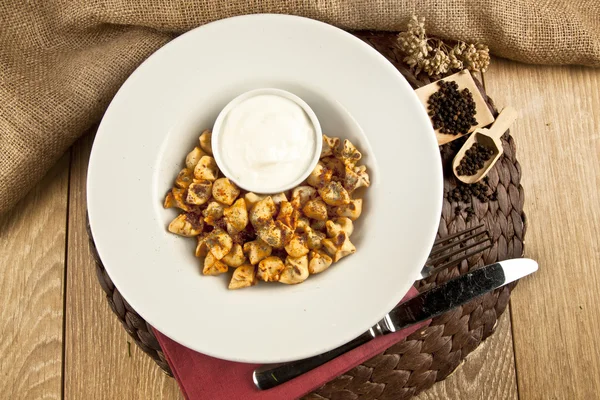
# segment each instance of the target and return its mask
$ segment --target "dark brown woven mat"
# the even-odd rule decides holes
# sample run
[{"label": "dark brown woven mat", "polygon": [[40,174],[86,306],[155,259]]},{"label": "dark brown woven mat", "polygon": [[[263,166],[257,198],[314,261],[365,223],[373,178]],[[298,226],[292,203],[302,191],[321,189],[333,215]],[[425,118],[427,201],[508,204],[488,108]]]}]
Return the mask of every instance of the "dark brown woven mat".
[{"label": "dark brown woven mat", "polygon": [[[436,382],[445,379],[460,363],[463,359],[493,333],[499,316],[504,313],[514,284],[487,294],[432,320],[431,324],[391,347],[381,354],[354,368],[308,395],[304,399],[389,399],[398,400],[407,399],[430,387]],[[488,175],[490,188],[497,191],[497,200],[484,203],[473,197],[471,205],[475,213],[468,223],[465,213],[455,214],[456,204],[444,199],[438,235],[442,237],[482,223],[486,226],[493,240],[493,247],[463,262],[459,265],[415,284],[421,292],[477,267],[497,261],[522,256],[526,222],[523,211],[524,191],[520,184],[521,168],[516,159],[516,147],[513,139],[507,132],[502,139],[505,153]],[[93,240],[89,240],[96,259],[96,270],[100,284],[106,293],[108,302],[125,329],[135,341],[167,374],[172,375],[161,348],[149,325],[123,298],[112,282],[97,256]],[[431,82],[424,76],[415,77],[405,66],[395,44],[395,35],[390,33],[359,32],[355,35],[370,44],[391,61],[415,88]],[[445,190],[454,188],[457,182],[453,176],[449,166],[458,144],[450,144],[440,147],[444,168]],[[492,101],[479,86],[494,115],[498,113]]]}]

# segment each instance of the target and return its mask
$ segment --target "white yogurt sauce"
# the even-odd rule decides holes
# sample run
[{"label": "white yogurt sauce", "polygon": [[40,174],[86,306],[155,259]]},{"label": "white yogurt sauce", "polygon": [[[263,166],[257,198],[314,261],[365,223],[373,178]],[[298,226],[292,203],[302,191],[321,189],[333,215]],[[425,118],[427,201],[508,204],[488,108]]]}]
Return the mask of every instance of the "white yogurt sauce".
[{"label": "white yogurt sauce", "polygon": [[260,192],[269,192],[290,184],[301,178],[313,160],[315,149],[315,128],[309,117],[301,106],[292,100],[276,95],[264,94],[249,98],[241,102],[228,112],[224,119],[221,127],[219,151],[229,170],[230,178],[244,186]]}]

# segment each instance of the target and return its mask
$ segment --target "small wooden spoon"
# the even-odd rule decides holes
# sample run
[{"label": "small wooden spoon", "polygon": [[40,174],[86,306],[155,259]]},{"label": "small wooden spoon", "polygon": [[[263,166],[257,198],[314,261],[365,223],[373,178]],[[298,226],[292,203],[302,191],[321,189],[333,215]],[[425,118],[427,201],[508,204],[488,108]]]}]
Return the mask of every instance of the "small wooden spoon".
[{"label": "small wooden spoon", "polygon": [[[453,160],[453,170],[456,177],[464,183],[471,184],[479,181],[486,175],[503,153],[503,147],[500,138],[508,129],[516,119],[518,115],[517,111],[511,107],[505,107],[498,116],[493,124],[489,129],[485,128],[481,128],[474,131],[458,152]],[[467,150],[471,148],[476,142],[492,150],[493,152],[492,156],[489,160],[485,162],[483,168],[477,171],[475,175],[467,176],[468,175],[459,176],[456,171]]]}]

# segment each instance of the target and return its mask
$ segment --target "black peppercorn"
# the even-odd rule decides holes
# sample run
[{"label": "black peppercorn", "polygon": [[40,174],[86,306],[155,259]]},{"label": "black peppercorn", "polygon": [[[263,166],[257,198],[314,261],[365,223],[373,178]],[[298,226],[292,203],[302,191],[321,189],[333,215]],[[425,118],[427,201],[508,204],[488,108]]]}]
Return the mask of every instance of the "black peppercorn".
[{"label": "black peppercorn", "polygon": [[472,126],[477,125],[477,120],[473,117],[476,113],[475,104],[473,100],[472,94],[467,88],[459,91],[457,82],[448,82],[440,80],[438,83],[439,89],[431,95],[428,101],[428,113],[431,119],[434,129],[439,129],[441,133],[456,135],[468,132]]},{"label": "black peppercorn", "polygon": [[478,171],[484,167],[486,161],[487,161],[493,156],[493,151],[487,147],[478,143],[476,143],[465,152],[464,156],[457,167],[456,172],[459,176],[470,176],[475,175]]},{"label": "black peppercorn", "polygon": [[[457,186],[446,193],[446,197],[449,201],[459,203],[464,203],[466,204],[471,203],[473,196],[483,203],[497,200],[497,191],[492,193],[490,189],[486,184],[479,182],[472,184],[465,184],[461,182]],[[474,213],[473,207],[471,206],[464,209],[467,214]],[[458,205],[455,209],[455,213],[457,214],[456,210],[460,208]]]}]

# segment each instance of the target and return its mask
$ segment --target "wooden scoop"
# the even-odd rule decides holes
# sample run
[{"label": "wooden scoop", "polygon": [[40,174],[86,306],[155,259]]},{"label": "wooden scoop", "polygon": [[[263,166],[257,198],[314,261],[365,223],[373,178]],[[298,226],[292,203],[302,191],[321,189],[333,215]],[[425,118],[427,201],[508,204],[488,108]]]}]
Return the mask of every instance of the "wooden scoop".
[{"label": "wooden scoop", "polygon": [[[506,132],[510,126],[516,119],[518,115],[517,111],[511,107],[506,107],[501,112],[493,124],[489,129],[483,128],[475,130],[460,149],[453,160],[452,166],[455,176],[464,183],[471,184],[479,181],[486,175],[503,153],[503,147],[500,138]],[[459,176],[456,171],[467,150],[471,148],[476,142],[492,150],[493,152],[492,156],[489,160],[485,162],[483,168],[477,171],[475,175],[467,176],[468,175]]]}]

